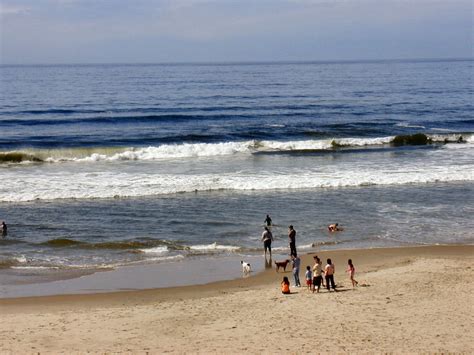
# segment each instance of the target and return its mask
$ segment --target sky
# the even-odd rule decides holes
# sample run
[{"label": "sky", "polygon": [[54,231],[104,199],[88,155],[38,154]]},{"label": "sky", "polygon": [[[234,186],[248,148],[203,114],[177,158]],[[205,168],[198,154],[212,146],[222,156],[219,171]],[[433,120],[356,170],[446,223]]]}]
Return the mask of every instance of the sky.
[{"label": "sky", "polygon": [[224,62],[350,60],[379,59],[445,58],[473,58],[473,1],[468,0],[197,0],[0,0],[0,64],[102,63]]}]

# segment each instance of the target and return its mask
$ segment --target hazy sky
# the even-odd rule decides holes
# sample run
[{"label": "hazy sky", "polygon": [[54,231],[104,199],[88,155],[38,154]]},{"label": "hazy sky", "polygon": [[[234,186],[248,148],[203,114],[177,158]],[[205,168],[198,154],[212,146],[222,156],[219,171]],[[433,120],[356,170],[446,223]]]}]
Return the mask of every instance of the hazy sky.
[{"label": "hazy sky", "polygon": [[294,60],[330,60],[473,57],[473,2],[469,0],[211,0],[0,0],[1,62],[14,64],[33,63],[110,63],[192,62]]}]

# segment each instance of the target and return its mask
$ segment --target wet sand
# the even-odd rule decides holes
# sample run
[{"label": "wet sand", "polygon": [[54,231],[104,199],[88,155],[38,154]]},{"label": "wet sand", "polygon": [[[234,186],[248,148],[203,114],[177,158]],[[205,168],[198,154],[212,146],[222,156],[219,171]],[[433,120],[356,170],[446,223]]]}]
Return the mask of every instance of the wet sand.
[{"label": "wet sand", "polygon": [[[339,291],[314,294],[303,288],[292,288],[293,295],[283,296],[278,285],[285,274],[292,280],[291,271],[276,273],[274,268],[245,278],[202,285],[84,295],[65,295],[0,299],[0,312],[2,316],[0,352],[11,353],[82,353],[86,352],[107,353],[124,352],[227,353],[382,352],[459,352],[472,353],[474,349],[473,269],[474,246],[429,246],[403,248],[327,251],[315,253],[325,260],[330,256],[336,265],[335,279]],[[353,289],[345,270],[348,257],[353,259],[360,287]],[[300,278],[304,279],[304,268],[312,263],[312,254],[302,257]]]}]

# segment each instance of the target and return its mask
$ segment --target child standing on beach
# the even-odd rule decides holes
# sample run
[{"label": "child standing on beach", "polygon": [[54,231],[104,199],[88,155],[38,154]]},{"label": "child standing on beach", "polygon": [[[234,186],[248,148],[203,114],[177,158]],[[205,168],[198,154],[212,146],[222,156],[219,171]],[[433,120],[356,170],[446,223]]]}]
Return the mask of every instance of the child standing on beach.
[{"label": "child standing on beach", "polygon": [[354,265],[353,264],[351,259],[349,259],[348,262],[348,267],[347,272],[349,273],[353,288],[358,285],[358,282],[354,279],[355,269]]},{"label": "child standing on beach", "polygon": [[307,266],[306,269],[305,277],[306,283],[308,290],[311,290],[312,282],[312,274],[311,267],[309,266]]},{"label": "child standing on beach", "polygon": [[281,283],[281,288],[282,294],[290,294],[290,284],[288,278],[289,277],[285,277],[287,276],[283,277],[283,281]]}]

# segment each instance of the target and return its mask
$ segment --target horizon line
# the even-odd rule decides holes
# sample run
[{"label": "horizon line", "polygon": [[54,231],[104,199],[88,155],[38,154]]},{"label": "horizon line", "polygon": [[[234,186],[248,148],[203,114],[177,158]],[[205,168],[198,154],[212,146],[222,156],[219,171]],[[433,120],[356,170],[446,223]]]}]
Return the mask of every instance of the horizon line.
[{"label": "horizon line", "polygon": [[291,64],[331,64],[336,63],[345,64],[388,62],[431,62],[466,61],[473,61],[474,57],[443,57],[439,58],[403,58],[381,59],[338,59],[316,60],[263,60],[223,61],[178,61],[172,62],[168,61],[164,62],[87,62],[67,63],[63,62],[45,63],[0,63],[0,66],[74,66],[115,65],[131,66],[138,65],[170,65],[168,66],[177,65],[257,65],[268,64],[266,65]]}]

